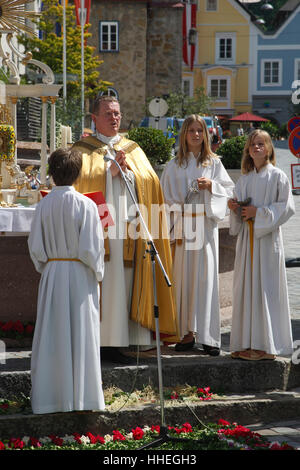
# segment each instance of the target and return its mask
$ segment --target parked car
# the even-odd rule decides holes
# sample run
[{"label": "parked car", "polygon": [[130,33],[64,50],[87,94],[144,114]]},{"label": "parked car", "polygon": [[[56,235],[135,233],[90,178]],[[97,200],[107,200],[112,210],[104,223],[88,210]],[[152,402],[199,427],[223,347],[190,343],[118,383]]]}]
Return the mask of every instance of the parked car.
[{"label": "parked car", "polygon": [[179,144],[179,138],[180,130],[182,126],[184,119],[180,119],[176,117],[162,117],[158,118],[150,117],[144,117],[140,123],[138,127],[150,127],[159,129],[163,131],[165,136],[166,135],[171,138],[175,138],[174,148],[177,148]]},{"label": "parked car", "polygon": [[[213,143],[215,143],[220,140],[221,142],[222,140],[222,138],[223,132],[218,120],[216,117],[208,116],[202,116],[205,121],[207,125],[208,130],[212,138]],[[213,137],[217,135],[217,139]]]},{"label": "parked car", "polygon": [[[150,117],[144,117],[140,123],[138,127],[151,127],[159,129],[163,131],[166,136],[173,137],[177,140],[174,145],[174,152],[178,151],[179,141],[179,136],[180,132],[184,119],[179,118],[175,117],[162,117],[158,118]],[[201,116],[206,122],[211,139],[212,149],[215,150],[222,142],[222,136],[223,134],[222,129],[217,118],[212,116]]]}]

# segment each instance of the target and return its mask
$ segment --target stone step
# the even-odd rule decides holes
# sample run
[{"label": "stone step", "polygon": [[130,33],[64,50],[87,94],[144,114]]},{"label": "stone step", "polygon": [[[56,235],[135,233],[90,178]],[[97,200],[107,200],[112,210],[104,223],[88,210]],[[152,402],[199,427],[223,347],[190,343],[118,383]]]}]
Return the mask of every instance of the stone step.
[{"label": "stone step", "polygon": [[[201,387],[209,386],[214,393],[236,393],[259,392],[277,389],[284,391],[300,386],[300,365],[293,362],[290,358],[280,357],[273,361],[268,360],[262,361],[245,361],[237,359],[232,359],[229,353],[223,350],[219,357],[206,356],[199,347],[184,353],[176,353],[173,348],[163,347],[161,352],[163,385],[168,388],[186,384]],[[141,389],[147,385],[158,388],[158,370],[156,354],[156,349],[148,352],[139,353],[138,365],[126,366],[118,365],[103,361],[102,366],[102,379],[104,388],[115,386],[127,392],[136,389]],[[31,384],[30,375],[30,351],[11,354],[7,353],[8,358],[5,365],[5,371],[0,364],[0,398],[10,398],[24,395],[29,396]],[[137,353],[132,352],[131,356],[137,360]]]},{"label": "stone step", "polygon": [[52,434],[62,437],[75,432],[82,434],[89,432],[102,435],[110,434],[116,429],[130,432],[132,428],[162,424],[162,410],[164,411],[165,423],[169,426],[176,426],[188,422],[193,426],[205,423],[217,422],[220,418],[243,425],[255,424],[261,422],[267,423],[284,420],[300,418],[300,388],[289,392],[275,391],[257,394],[245,394],[224,396],[210,401],[203,401],[195,403],[188,403],[175,401],[163,403],[163,408],[159,405],[150,405],[137,407],[129,409],[124,408],[115,412],[106,411],[98,412],[80,412],[58,413],[39,415],[28,414],[0,415],[0,441],[12,437],[22,437],[26,436],[43,437]]}]

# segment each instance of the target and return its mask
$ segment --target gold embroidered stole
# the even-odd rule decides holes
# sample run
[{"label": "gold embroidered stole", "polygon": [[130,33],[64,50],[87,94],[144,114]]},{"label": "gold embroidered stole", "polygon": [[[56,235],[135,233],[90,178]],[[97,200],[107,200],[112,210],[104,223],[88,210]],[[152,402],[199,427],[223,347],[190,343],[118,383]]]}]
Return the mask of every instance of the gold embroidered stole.
[{"label": "gold embroidered stole", "polygon": [[[143,216],[143,205],[146,209],[149,230],[151,233],[151,204],[164,205],[163,193],[157,176],[141,148],[134,142],[122,137],[120,141],[114,145],[115,151],[124,150],[126,154],[126,162],[135,175],[136,191],[141,212]],[[130,319],[140,323],[144,327],[155,331],[155,319],[153,313],[153,295],[152,266],[149,254],[145,256],[146,241],[140,237],[135,242],[134,267],[134,278]],[[83,162],[81,175],[74,185],[75,189],[82,193],[101,190],[105,196],[106,184],[106,164],[103,158],[107,151],[108,146],[100,141],[95,137],[91,136],[81,140],[72,147],[83,152]],[[165,340],[177,341],[179,337],[179,331],[173,287],[168,287],[158,265],[156,271],[157,297],[159,309],[159,318],[160,332],[170,337]],[[167,223],[165,211],[160,211],[160,235],[154,242],[162,262],[172,283],[172,260],[169,239],[163,238],[163,234],[167,234]]]}]

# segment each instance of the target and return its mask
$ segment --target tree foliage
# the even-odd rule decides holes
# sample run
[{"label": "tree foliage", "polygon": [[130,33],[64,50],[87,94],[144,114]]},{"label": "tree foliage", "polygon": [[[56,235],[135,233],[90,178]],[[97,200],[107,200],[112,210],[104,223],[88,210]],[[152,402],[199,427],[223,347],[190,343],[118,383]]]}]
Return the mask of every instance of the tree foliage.
[{"label": "tree foliage", "polygon": [[[40,16],[35,22],[37,27],[42,34],[42,38],[36,37],[29,37],[24,34],[19,37],[19,42],[24,45],[26,51],[32,52],[33,58],[47,64],[55,74],[63,74],[63,34],[60,34],[63,23],[63,9],[58,0],[43,0],[43,9]],[[66,8],[66,68],[67,74],[76,75],[78,79],[68,80],[67,85],[67,95],[75,97],[80,95],[81,85],[81,27],[76,25],[75,7],[68,5]],[[85,94],[86,98],[94,96],[100,91],[105,90],[110,83],[103,81],[99,78],[100,73],[98,69],[102,62],[97,55],[94,54],[94,48],[86,44],[87,40],[91,35],[88,31],[88,25],[86,25],[84,35],[85,46],[84,51],[84,72]]]},{"label": "tree foliage", "polygon": [[[169,94],[163,97],[166,101],[168,105],[168,116],[174,116],[178,118],[184,118],[188,115],[193,114],[199,114],[201,115],[210,113],[210,107],[212,102],[211,98],[206,95],[204,88],[200,87],[195,90],[193,97],[187,96],[181,91],[170,92]],[[149,115],[148,105],[147,107],[146,114]],[[148,99],[149,103],[153,97]]]},{"label": "tree foliage", "polygon": [[263,4],[262,2],[254,3],[244,3],[243,6],[245,7],[253,14],[258,18],[264,19],[265,23],[261,28],[261,29],[267,32],[275,31],[287,17],[284,15],[279,15],[278,13],[280,9],[288,0],[273,0],[268,2],[273,6],[273,10],[266,10],[262,9]]}]

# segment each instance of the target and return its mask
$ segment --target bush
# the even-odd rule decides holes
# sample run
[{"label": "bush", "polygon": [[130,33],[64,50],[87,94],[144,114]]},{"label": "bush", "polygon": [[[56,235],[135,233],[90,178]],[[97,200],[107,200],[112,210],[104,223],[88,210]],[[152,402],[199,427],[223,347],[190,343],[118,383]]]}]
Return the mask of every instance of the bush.
[{"label": "bush", "polygon": [[149,128],[140,127],[131,129],[128,133],[128,138],[136,142],[142,149],[145,153],[150,162],[154,166],[163,164],[170,160],[172,156],[172,149],[175,142],[175,138],[170,138],[164,135],[163,131],[149,127]]},{"label": "bush", "polygon": [[287,139],[289,136],[289,132],[287,127],[287,123],[285,123],[281,125],[279,129],[279,134],[281,138]]},{"label": "bush", "polygon": [[222,157],[222,163],[226,169],[241,169],[241,160],[244,148],[247,138],[246,136],[238,136],[227,139],[220,145],[216,151],[216,153]]},{"label": "bush", "polygon": [[268,132],[272,139],[279,139],[280,135],[280,131],[278,126],[275,124],[271,122],[265,122],[261,124],[260,128]]}]

